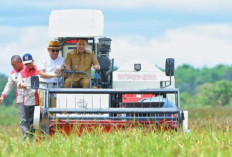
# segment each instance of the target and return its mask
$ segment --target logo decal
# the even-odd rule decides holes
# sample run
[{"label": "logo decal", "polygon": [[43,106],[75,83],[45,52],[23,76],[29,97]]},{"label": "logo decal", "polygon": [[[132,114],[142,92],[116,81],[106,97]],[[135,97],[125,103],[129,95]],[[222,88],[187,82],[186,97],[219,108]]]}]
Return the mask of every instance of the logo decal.
[{"label": "logo decal", "polygon": [[83,97],[83,99],[79,99],[79,101],[77,103],[78,107],[81,108],[85,108],[86,110],[88,103]]}]

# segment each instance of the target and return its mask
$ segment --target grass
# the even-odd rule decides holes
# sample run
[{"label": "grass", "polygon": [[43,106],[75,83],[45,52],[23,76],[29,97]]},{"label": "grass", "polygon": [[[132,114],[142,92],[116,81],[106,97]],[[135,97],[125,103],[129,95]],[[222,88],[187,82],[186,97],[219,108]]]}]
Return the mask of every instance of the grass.
[{"label": "grass", "polygon": [[16,125],[14,124],[19,123],[18,113],[17,106],[18,105],[12,105],[8,107],[3,105],[0,105],[0,126],[5,125]]},{"label": "grass", "polygon": [[[123,131],[117,131],[110,133],[101,132],[101,129],[97,130],[93,133],[84,133],[81,137],[74,135],[66,136],[59,134],[41,141],[30,144],[26,142],[22,142],[20,129],[18,124],[8,123],[2,123],[2,118],[0,125],[0,156],[77,156],[140,156],[208,156],[230,156],[232,153],[232,137],[231,139],[232,131],[232,108],[208,108],[204,109],[189,109],[189,126],[192,131],[189,135],[181,132],[155,132],[138,128],[130,129]],[[15,113],[17,112],[16,107],[10,111],[4,112],[0,111],[0,118],[2,113],[12,112],[16,115],[13,116],[18,117]]]}]

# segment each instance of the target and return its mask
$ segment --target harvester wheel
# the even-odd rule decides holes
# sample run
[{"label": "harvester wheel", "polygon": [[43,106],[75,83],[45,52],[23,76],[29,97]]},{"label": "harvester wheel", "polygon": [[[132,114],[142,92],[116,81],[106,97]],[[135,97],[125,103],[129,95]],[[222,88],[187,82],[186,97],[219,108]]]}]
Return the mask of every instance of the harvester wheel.
[{"label": "harvester wheel", "polygon": [[188,111],[183,111],[183,117],[184,115],[183,119],[184,117],[182,124],[183,132],[187,132],[188,130]]},{"label": "harvester wheel", "polygon": [[34,129],[39,129],[40,127],[40,106],[35,106],[34,112],[33,125]]}]

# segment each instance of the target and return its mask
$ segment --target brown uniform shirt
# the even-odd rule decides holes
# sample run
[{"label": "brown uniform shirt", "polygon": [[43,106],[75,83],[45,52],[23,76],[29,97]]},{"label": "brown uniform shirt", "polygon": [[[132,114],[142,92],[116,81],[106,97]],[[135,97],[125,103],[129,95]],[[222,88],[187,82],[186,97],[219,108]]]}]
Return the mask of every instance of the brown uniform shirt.
[{"label": "brown uniform shirt", "polygon": [[[91,66],[94,65],[99,65],[99,63],[94,53],[91,52],[87,50],[83,53],[82,54],[77,51],[77,49],[76,49],[69,52],[68,52],[67,56],[65,60],[65,64],[69,66],[71,68],[70,70],[80,71],[84,71],[88,73],[91,77]],[[84,78],[88,77],[84,74],[76,74],[75,77]]]}]

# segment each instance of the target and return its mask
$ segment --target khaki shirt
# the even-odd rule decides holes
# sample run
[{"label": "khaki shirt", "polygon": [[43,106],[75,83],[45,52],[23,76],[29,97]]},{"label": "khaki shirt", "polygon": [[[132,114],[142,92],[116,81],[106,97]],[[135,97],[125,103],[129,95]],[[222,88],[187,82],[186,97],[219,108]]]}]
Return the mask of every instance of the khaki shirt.
[{"label": "khaki shirt", "polygon": [[[90,77],[91,75],[91,69],[92,65],[99,65],[99,63],[95,54],[87,50],[84,53],[80,54],[76,49],[69,52],[68,53],[66,58],[65,61],[66,66],[70,66],[68,67],[72,68],[67,70],[83,71],[87,72],[89,75]],[[78,74],[74,77],[84,78],[88,77],[84,74]],[[70,78],[70,75],[69,76]]]}]

